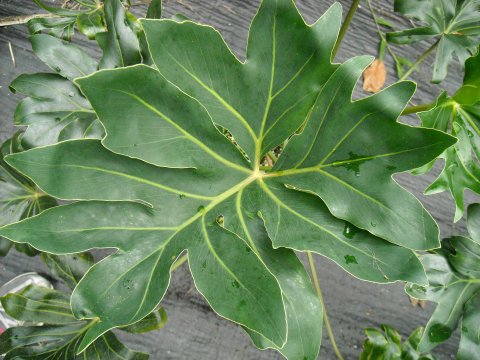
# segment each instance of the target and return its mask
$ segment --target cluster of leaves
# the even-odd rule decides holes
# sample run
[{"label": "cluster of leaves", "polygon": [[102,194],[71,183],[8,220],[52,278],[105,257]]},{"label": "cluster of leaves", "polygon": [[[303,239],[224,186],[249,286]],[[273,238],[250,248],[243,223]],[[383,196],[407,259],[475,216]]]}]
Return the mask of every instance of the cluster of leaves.
[{"label": "cluster of leaves", "polygon": [[[19,132],[3,144],[0,149],[0,226],[10,224],[35,215],[50,207],[56,206],[56,200],[40,191],[33,182],[21,175],[7,164],[3,159],[7,155],[22,151],[22,147],[20,143]],[[38,255],[38,251],[27,244],[15,244],[16,249],[30,256]],[[7,239],[0,237],[0,256],[6,256],[13,244]]]},{"label": "cluster of leaves", "polygon": [[406,341],[402,343],[402,339],[399,333],[393,328],[386,325],[382,325],[381,330],[373,328],[367,328],[365,331],[367,338],[364,344],[364,348],[360,357],[360,360],[368,360],[372,359],[379,360],[436,360],[433,355],[418,352],[417,348],[423,333],[423,328],[418,328],[410,335]]},{"label": "cluster of leaves", "polygon": [[[48,195],[77,202],[49,209],[40,215],[2,228],[0,234],[18,243],[27,243],[42,251],[59,254],[80,252],[92,248],[117,248],[117,252],[91,267],[76,287],[70,299],[74,316],[91,324],[79,341],[76,351],[81,352],[113,328],[127,326],[144,318],[156,307],[167,289],[172,263],[187,249],[191,273],[199,290],[218,314],[243,326],[259,348],[276,348],[289,359],[315,359],[319,351],[322,327],[322,306],[312,289],[310,279],[294,251],[312,251],[328,257],[358,278],[381,283],[402,280],[427,285],[423,268],[414,250],[427,250],[439,246],[438,226],[418,201],[391,179],[392,174],[423,166],[438,156],[456,140],[437,130],[408,127],[395,122],[415,90],[411,82],[398,83],[373,96],[352,103],[351,91],[372,58],[359,56],[340,65],[330,63],[340,24],[341,6],[334,5],[313,25],[306,24],[291,0],[264,0],[250,28],[246,63],[238,62],[216,30],[187,21],[141,20],[142,35],[148,47],[135,47],[133,60],[102,67],[104,57],[126,60],[130,56],[111,56],[112,51],[123,55],[131,47],[109,45],[110,32],[99,41],[105,52],[98,71],[87,77],[95,65],[70,44],[56,43],[89,69],[73,75],[62,69],[65,64],[49,51],[38,55],[64,78],[67,85],[81,88],[65,98],[70,104],[67,113],[58,114],[60,107],[50,107],[47,123],[51,143],[6,157],[6,162],[38,185]],[[259,169],[265,154],[290,139],[272,169]],[[33,111],[25,139],[34,139],[44,118]],[[94,122],[99,121],[108,134],[102,141],[86,138]],[[78,136],[70,136],[69,126],[85,116],[89,119]],[[140,62],[142,58],[149,59],[155,66],[140,65],[111,69]],[[49,130],[66,115],[68,126],[59,126],[56,132]],[[51,38],[35,51],[54,48]],[[87,99],[78,106],[67,100],[83,98]],[[105,10],[119,1],[105,2]]]},{"label": "cluster of leaves", "polygon": [[[87,27],[82,21],[86,21],[85,12],[67,9],[50,7],[39,1],[37,3],[59,17],[34,19],[29,22],[30,28],[35,28],[35,33],[44,31],[48,34],[34,34],[30,39],[34,53],[55,73],[22,74],[10,86],[11,90],[27,96],[17,107],[14,116],[14,125],[25,126],[26,130],[18,133],[2,145],[0,165],[2,187],[0,191],[0,208],[2,215],[0,225],[6,225],[37,214],[45,209],[56,205],[56,201],[42,192],[31,181],[14,170],[2,159],[9,154],[70,139],[83,138],[96,138],[101,139],[104,135],[104,129],[89,102],[73,82],[75,78],[85,76],[103,68],[112,68],[130,65],[146,61],[141,55],[138,22],[119,0],[111,0],[104,4],[97,1],[81,2],[81,6],[94,7],[99,15],[103,30],[96,32],[93,36],[104,50],[102,58],[98,61],[88,55],[80,48],[56,37],[62,37],[60,22],[65,19],[78,24],[79,30]],[[1,237],[0,242],[0,256],[5,256],[11,246],[11,242]],[[30,255],[35,255],[39,252],[27,245],[16,244],[16,249]],[[159,16],[159,1],[154,1],[148,12],[153,16]],[[52,22],[50,27],[39,27],[38,21]]]},{"label": "cluster of leaves", "polygon": [[[144,359],[146,355],[129,351],[114,336],[112,329],[157,329],[165,318],[158,306],[167,289],[173,264],[185,250],[196,286],[217,314],[242,326],[259,349],[275,348],[288,359],[316,359],[320,346],[323,308],[295,251],[321,253],[361,280],[383,283],[407,280],[410,295],[440,303],[424,333],[418,330],[403,344],[393,329],[384,326],[383,333],[369,329],[363,357],[434,359],[417,351],[427,351],[449,337],[461,317],[465,328],[458,356],[477,351],[473,327],[478,324],[475,295],[479,280],[475,268],[476,240],[465,239],[444,241],[442,249],[419,258],[416,252],[440,247],[438,226],[421,204],[392,179],[392,174],[418,168],[428,169],[441,153],[447,158],[445,169],[431,189],[453,191],[461,217],[464,188],[477,189],[471,177],[478,173],[478,57],[467,61],[464,85],[451,99],[443,94],[431,112],[421,114],[424,128],[409,127],[396,122],[415,90],[413,82],[399,82],[368,98],[351,101],[351,92],[372,58],[362,56],[334,65],[330,59],[340,27],[341,7],[336,3],[313,25],[307,25],[291,0],[263,0],[250,28],[246,62],[238,61],[215,29],[180,18],[161,20],[161,1],[152,0],[146,19],[138,21],[128,10],[129,3],[118,0],[82,0],[72,9],[52,8],[37,0],[38,4],[57,16],[30,21],[32,49],[56,73],[21,75],[10,88],[27,96],[16,109],[14,123],[28,128],[3,145],[0,169],[2,215],[0,249],[14,245],[30,254],[39,251],[53,273],[63,277],[74,293],[30,287],[0,300],[13,318],[46,325],[11,329],[0,337],[8,359],[49,355],[76,358],[120,357]],[[454,11],[439,36],[435,80],[442,80],[453,51],[462,59],[472,52],[476,33],[465,30],[478,20],[477,1],[461,1],[441,0],[443,10]],[[423,1],[415,16],[431,26],[388,35],[393,39],[419,40],[438,35],[439,17],[437,1]],[[69,42],[75,29],[96,41],[104,53],[99,62]],[[95,265],[87,251],[92,248],[113,248],[117,251]],[[282,150],[272,167],[263,166],[265,157],[280,146]],[[396,2],[397,10],[409,15],[416,0]],[[47,320],[39,310],[59,311]],[[456,297],[464,300],[461,306],[451,301]],[[58,207],[55,198],[66,202]]]},{"label": "cluster of leaves", "polygon": [[439,83],[446,77],[449,65],[455,55],[462,66],[468,58],[475,54],[480,40],[480,0],[395,0],[395,11],[420,22],[419,26],[414,27],[410,29],[387,33],[387,41],[399,44],[410,44],[422,41],[435,41],[431,48],[436,48],[436,57],[433,70],[432,82]]},{"label": "cluster of leaves", "polygon": [[419,351],[429,351],[449,338],[461,321],[461,339],[457,359],[461,360],[474,359],[480,352],[480,340],[478,336],[480,327],[480,204],[469,205],[468,214],[468,226],[470,237],[457,236],[443,240],[442,248],[431,253],[422,256],[422,262],[425,266],[429,282],[428,288],[417,284],[407,284],[406,290],[410,296],[420,299],[432,301],[438,304],[427,325],[419,343]]},{"label": "cluster of leaves", "polygon": [[[419,113],[420,118],[423,126],[449,132],[458,139],[457,143],[448,149],[442,156],[445,161],[444,169],[437,179],[427,188],[426,193],[433,194],[445,191],[450,191],[456,204],[455,222],[462,218],[464,207],[464,191],[468,188],[480,194],[480,54],[467,60],[463,84],[452,97],[448,97],[446,93],[442,93],[436,101],[435,106],[431,110]],[[416,172],[422,173],[431,169],[433,162]]]},{"label": "cluster of leaves", "polygon": [[[131,351],[120,342],[113,332],[108,332],[96,340],[88,350],[82,355],[77,355],[79,345],[88,328],[94,324],[95,320],[89,322],[75,319],[70,307],[71,292],[54,290],[34,285],[30,285],[19,293],[8,294],[0,299],[0,303],[8,315],[26,324],[22,326],[10,328],[0,336],[0,348],[5,360],[22,359],[43,359],[54,358],[77,359],[127,359],[138,360],[149,359],[147,354]],[[88,252],[72,255],[55,256],[48,254],[42,254],[42,258],[52,273],[63,280],[72,291],[83,275],[93,264],[93,258]],[[137,323],[121,329],[128,332],[138,334],[162,328],[167,320],[166,314],[163,308],[159,308]],[[28,324],[42,324],[40,325],[26,325]]]}]

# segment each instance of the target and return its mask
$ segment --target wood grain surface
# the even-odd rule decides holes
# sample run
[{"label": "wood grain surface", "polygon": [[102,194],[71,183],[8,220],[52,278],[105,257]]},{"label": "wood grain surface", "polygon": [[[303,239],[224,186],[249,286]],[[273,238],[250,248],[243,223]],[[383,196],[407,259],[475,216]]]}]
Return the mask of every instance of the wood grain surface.
[{"label": "wood grain surface", "polygon": [[[257,351],[241,328],[219,317],[211,311],[202,297],[195,291],[187,267],[183,266],[173,276],[170,288],[163,302],[169,316],[169,323],[163,330],[142,336],[122,336],[132,348],[149,352],[153,360],[173,359],[180,360],[209,360],[220,359],[233,360],[282,359],[275,351]],[[347,274],[332,262],[318,256],[317,260],[320,278],[327,308],[337,340],[346,359],[358,359],[364,339],[363,329],[385,323],[393,325],[405,336],[418,327],[425,324],[435,304],[428,304],[426,311],[411,306],[401,284],[380,285],[362,282]],[[165,16],[182,13],[191,19],[218,28],[234,52],[240,57],[244,57],[249,24],[257,9],[260,0],[164,0]],[[18,74],[44,71],[48,69],[33,55],[28,39],[28,32],[24,24],[0,28],[0,140],[7,138],[13,131],[12,121],[14,109],[21,97],[9,92],[9,84]],[[444,238],[454,234],[466,234],[464,221],[453,224],[454,205],[448,193],[427,197],[422,195],[423,190],[438,175],[439,163],[435,172],[421,177],[402,174],[395,177],[400,184],[414,193],[438,221]],[[357,55],[376,55],[379,41],[368,9],[363,5],[357,13],[337,56],[337,62]],[[452,94],[461,82],[462,72],[457,64],[451,67],[448,77],[440,87],[430,83],[432,56],[430,56],[413,76],[418,83],[418,89],[412,104],[431,102],[444,87]],[[0,258],[0,284],[19,274],[29,271],[45,272],[45,268],[37,258],[31,259],[12,251],[6,258]],[[31,0],[0,0],[0,17],[32,14],[41,12]],[[308,23],[315,21],[334,1],[328,0],[298,0],[297,5]],[[393,13],[393,0],[372,0],[380,16],[394,23],[397,28],[409,26],[408,21]],[[453,358],[458,342],[458,333],[450,341],[436,349],[435,353],[440,360]],[[399,54],[415,60],[430,44],[395,47]],[[325,335],[320,355],[320,359],[336,359]],[[388,68],[387,84],[395,81],[392,59],[388,55],[385,60]],[[91,54],[99,56],[93,42],[74,40],[87,48]],[[145,12],[145,6],[136,6],[134,12],[140,16]],[[401,120],[413,124],[418,123],[415,115]],[[341,0],[345,14],[352,0]],[[9,42],[12,47],[16,62],[15,68],[10,57]],[[367,96],[358,89],[353,98]],[[467,201],[477,201],[472,194],[467,194]]]}]

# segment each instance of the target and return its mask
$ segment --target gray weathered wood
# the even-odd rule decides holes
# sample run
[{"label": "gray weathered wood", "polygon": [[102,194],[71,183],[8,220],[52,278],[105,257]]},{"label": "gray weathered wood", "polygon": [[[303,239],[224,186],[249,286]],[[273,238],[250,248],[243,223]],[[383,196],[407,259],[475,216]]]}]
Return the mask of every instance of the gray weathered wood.
[{"label": "gray weathered wood", "polygon": [[[201,360],[226,359],[238,360],[269,359],[281,359],[279,355],[272,351],[259,352],[250,343],[249,339],[239,327],[220,318],[211,311],[204,300],[195,290],[186,265],[174,274],[170,288],[163,302],[169,314],[169,324],[161,331],[135,337],[125,337],[132,347],[149,352],[152,359]],[[417,327],[424,324],[435,305],[429,304],[427,310],[411,307],[401,284],[379,285],[362,282],[350,276],[329,260],[318,257],[319,275],[332,324],[337,340],[346,359],[357,359],[364,339],[363,328],[371,326],[377,327],[383,323],[394,325],[405,336]],[[260,0],[164,0],[166,17],[180,11],[193,20],[212,25],[219,29],[234,52],[240,56],[244,56],[248,27]],[[26,26],[18,25],[0,29],[0,140],[6,139],[12,132],[12,114],[20,97],[9,92],[8,85],[19,74],[48,70],[31,52]],[[404,173],[396,177],[401,184],[415,193],[439,222],[444,237],[465,232],[464,221],[452,224],[454,207],[449,194],[444,194],[428,197],[422,195],[422,191],[438,172],[438,165],[435,172],[418,178]],[[367,8],[361,7],[358,12],[341,48],[338,59],[342,61],[355,55],[376,54],[379,40]],[[40,261],[12,252],[6,259],[0,259],[0,284],[14,276],[27,271],[46,271]],[[412,103],[417,104],[432,101],[440,91],[441,87],[430,84],[432,55],[414,76],[419,83],[418,91]],[[0,0],[0,17],[36,13],[40,11],[30,0]],[[308,22],[312,22],[331,5],[334,1],[316,0],[297,0],[298,6]],[[392,12],[392,0],[374,0],[374,4],[383,17],[391,21],[399,27],[407,26],[408,22]],[[461,84],[461,70],[456,64],[442,85],[451,93]],[[429,45],[396,47],[401,55],[415,60]],[[436,353],[440,359],[448,359],[455,351],[458,336],[437,349]],[[336,358],[325,335],[320,357],[327,360]],[[393,82],[395,78],[391,59],[387,56],[386,60],[389,70],[388,83]],[[94,55],[98,53],[92,42],[78,41]],[[7,42],[12,44],[17,66],[13,68]],[[341,0],[346,12],[352,0]],[[145,7],[135,7],[135,13],[143,14]],[[411,124],[417,122],[414,115],[405,120]],[[366,96],[357,90],[355,97]],[[473,196],[469,193],[468,200],[473,201]]]}]

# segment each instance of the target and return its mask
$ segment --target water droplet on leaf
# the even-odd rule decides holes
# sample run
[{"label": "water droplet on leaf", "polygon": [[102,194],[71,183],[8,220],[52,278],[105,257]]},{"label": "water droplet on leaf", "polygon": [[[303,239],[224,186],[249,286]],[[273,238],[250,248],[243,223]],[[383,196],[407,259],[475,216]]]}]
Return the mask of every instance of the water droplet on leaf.
[{"label": "water droplet on leaf", "polygon": [[343,234],[346,238],[351,239],[355,236],[355,234],[359,232],[360,230],[353,225],[347,222],[346,221],[344,229]]},{"label": "water droplet on leaf", "polygon": [[218,215],[216,218],[216,220],[217,224],[223,227],[224,223],[224,216],[222,215]]},{"label": "water droplet on leaf", "polygon": [[358,263],[355,256],[351,255],[346,255],[344,257],[347,265],[348,264],[358,264]]}]

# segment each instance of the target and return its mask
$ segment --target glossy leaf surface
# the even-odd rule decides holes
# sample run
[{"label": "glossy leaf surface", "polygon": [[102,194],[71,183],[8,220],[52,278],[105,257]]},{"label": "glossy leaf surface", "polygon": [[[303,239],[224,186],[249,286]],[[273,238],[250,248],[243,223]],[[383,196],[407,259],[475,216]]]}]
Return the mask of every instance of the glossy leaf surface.
[{"label": "glossy leaf surface", "polygon": [[[247,61],[240,63],[213,28],[188,21],[141,20],[154,67],[142,65],[101,71],[75,81],[93,106],[108,135],[102,140],[74,140],[30,150],[8,158],[9,164],[30,177],[44,191],[61,199],[82,201],[52,209],[41,216],[0,229],[0,234],[20,243],[28,242],[40,250],[57,254],[80,252],[92,248],[114,248],[118,251],[93,266],[77,286],[72,297],[73,312],[78,319],[102,319],[89,329],[82,341],[80,351],[110,329],[135,323],[149,314],[163,297],[169,282],[169,271],[176,258],[186,249],[195,285],[218,314],[243,326],[259,348],[274,347],[291,359],[316,359],[320,344],[321,306],[294,251],[313,251],[328,257],[358,278],[378,282],[409,281],[423,284],[427,283],[421,264],[412,249],[430,249],[438,246],[438,227],[419,202],[392,179],[392,175],[430,162],[456,140],[440,131],[403,126],[395,121],[415,91],[411,82],[398,83],[367,99],[351,102],[352,89],[372,58],[359,56],[339,66],[329,62],[341,20],[340,5],[334,5],[315,24],[307,26],[291,0],[263,0],[250,29]],[[273,169],[260,169],[265,153],[292,137]]]},{"label": "glossy leaf surface", "polygon": [[[477,305],[480,297],[480,245],[466,237],[457,236],[443,241],[442,249],[435,253],[422,256],[422,262],[426,268],[430,286],[424,287],[413,284],[407,285],[407,293],[416,298],[432,301],[438,304],[427,325],[419,345],[419,350],[428,351],[450,338],[457,326],[461,326],[462,334],[458,355],[458,359],[469,359],[468,354],[478,354],[480,350],[480,342],[478,338],[478,323],[479,309]],[[479,218],[479,204],[470,205],[468,215],[470,224],[478,224]],[[477,233],[478,228],[474,228]]]},{"label": "glossy leaf surface", "polygon": [[433,128],[450,133],[458,138],[458,142],[447,150],[442,156],[445,161],[444,169],[437,179],[427,188],[426,193],[433,194],[446,191],[450,191],[456,204],[455,221],[457,221],[462,217],[464,209],[464,192],[467,188],[480,194],[480,71],[480,54],[466,61],[466,70],[463,84],[453,97],[449,97],[444,93],[437,99],[435,107],[429,111],[418,113],[424,127]]},{"label": "glossy leaf surface", "polygon": [[395,11],[401,13],[418,21],[419,25],[410,29],[394,32],[387,34],[388,41],[400,44],[409,44],[421,41],[433,40],[437,42],[436,55],[433,71],[432,82],[441,82],[447,75],[448,67],[453,60],[453,56],[457,57],[462,67],[468,58],[474,54],[480,41],[480,0],[475,0],[395,0]]}]

